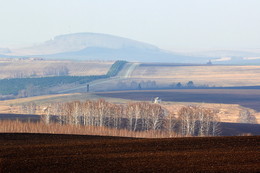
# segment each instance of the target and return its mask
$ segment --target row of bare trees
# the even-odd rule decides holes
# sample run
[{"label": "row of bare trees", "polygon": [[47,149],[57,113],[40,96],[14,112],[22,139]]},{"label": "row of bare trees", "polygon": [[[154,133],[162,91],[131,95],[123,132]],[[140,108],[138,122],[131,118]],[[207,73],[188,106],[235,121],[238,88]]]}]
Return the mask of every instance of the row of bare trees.
[{"label": "row of bare trees", "polygon": [[44,68],[42,74],[43,72],[43,76],[67,76],[69,74],[69,70],[66,66],[62,66],[62,65],[60,66],[49,66]]},{"label": "row of bare trees", "polygon": [[86,101],[84,102],[76,101],[65,103],[57,103],[51,104],[44,108],[43,120],[47,125],[54,121],[62,125],[62,124],[80,126],[95,126],[112,128],[117,129],[126,129],[133,132],[142,131],[159,131],[177,134],[183,136],[214,136],[218,134],[219,128],[218,117],[214,111],[200,107],[194,106],[190,106],[184,107],[179,111],[177,115],[169,112],[160,105],[146,102],[134,102],[123,105],[124,104],[116,104],[110,103],[102,99],[95,101]]},{"label": "row of bare trees", "polygon": [[181,134],[184,136],[215,136],[220,132],[219,125],[219,119],[214,110],[202,108],[202,107],[193,106],[189,106],[187,107],[183,107],[179,112],[181,123]]}]

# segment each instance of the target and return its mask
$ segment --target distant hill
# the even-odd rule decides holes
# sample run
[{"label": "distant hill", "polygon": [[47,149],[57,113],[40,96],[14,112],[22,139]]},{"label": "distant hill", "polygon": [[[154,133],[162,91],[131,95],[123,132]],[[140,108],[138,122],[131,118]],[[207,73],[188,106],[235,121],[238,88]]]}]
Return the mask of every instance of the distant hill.
[{"label": "distant hill", "polygon": [[53,39],[32,47],[22,49],[12,50],[12,55],[18,55],[40,57],[56,59],[63,59],[86,60],[92,59],[105,60],[118,60],[118,59],[131,61],[152,62],[183,62],[190,63],[194,62],[201,63],[206,63],[208,60],[208,58],[197,58],[189,56],[182,55],[163,50],[153,45],[129,39],[111,35],[106,34],[88,33],[76,33],[74,34],[70,34],[57,36]]},{"label": "distant hill", "polygon": [[68,52],[46,55],[43,56],[47,58],[58,59],[70,59],[83,60],[88,59],[92,60],[96,59],[101,60],[125,60],[129,61],[148,62],[161,62],[190,63],[194,62],[201,63],[205,63],[209,60],[206,58],[195,58],[172,53],[158,49],[149,49],[137,47],[123,47],[115,49],[114,48],[98,47],[87,47],[87,48],[77,51]]},{"label": "distant hill", "polygon": [[57,36],[50,40],[38,45],[31,47],[18,50],[14,51],[18,53],[23,53],[29,55],[35,55],[40,54],[44,55],[49,54],[53,54],[78,51],[91,47],[107,48],[112,49],[119,49],[123,47],[128,47],[139,48],[153,50],[159,49],[158,48],[149,44],[143,43],[125,38],[110,35],[106,34],[90,33],[75,33],[73,34],[69,34]]},{"label": "distant hill", "polygon": [[192,52],[184,52],[180,53],[163,50],[153,45],[121,37],[106,34],[94,33],[76,33],[72,34],[69,34],[57,36],[52,39],[41,44],[26,48],[11,50],[7,48],[0,48],[0,54],[16,56],[38,57],[56,59],[88,60],[122,60],[144,62],[160,62],[183,63],[206,63],[210,60],[215,64],[260,64],[260,50],[254,52],[252,51],[243,51],[221,50],[212,51]]}]

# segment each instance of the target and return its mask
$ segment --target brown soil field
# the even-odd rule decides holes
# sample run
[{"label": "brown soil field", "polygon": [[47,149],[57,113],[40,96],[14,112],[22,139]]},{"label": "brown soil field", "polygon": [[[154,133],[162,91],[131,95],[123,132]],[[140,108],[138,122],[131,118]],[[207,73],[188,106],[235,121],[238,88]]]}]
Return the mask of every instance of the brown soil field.
[{"label": "brown soil field", "polygon": [[67,67],[69,71],[69,75],[74,76],[80,76],[97,75],[101,75],[106,74],[110,67],[113,63],[113,61],[102,62],[96,61],[72,61],[44,60],[12,60],[14,61],[8,60],[1,60],[0,58],[0,79],[5,78],[11,78],[17,76],[17,77],[21,75],[25,77],[30,77],[31,74],[35,74],[36,76],[41,77],[44,70],[47,68]]},{"label": "brown soil field", "polygon": [[0,172],[260,172],[260,136],[221,137],[197,138],[179,138],[157,139],[142,139],[90,136],[64,135],[30,134],[0,134]]},{"label": "brown soil field", "polygon": [[180,82],[185,85],[189,81],[193,81],[196,85],[223,86],[249,86],[260,85],[260,66],[241,66],[229,65],[231,66],[225,65],[214,65],[210,66],[202,65],[174,65],[168,64],[164,65],[156,64],[141,64],[132,72],[131,78],[138,80],[156,80],[157,84],[164,85],[168,85],[174,83]]}]

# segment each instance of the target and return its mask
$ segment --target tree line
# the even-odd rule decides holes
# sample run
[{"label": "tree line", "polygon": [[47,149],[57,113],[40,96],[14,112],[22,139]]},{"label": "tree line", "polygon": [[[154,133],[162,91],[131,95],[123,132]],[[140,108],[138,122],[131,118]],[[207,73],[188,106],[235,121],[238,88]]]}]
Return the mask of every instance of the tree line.
[{"label": "tree line", "polygon": [[[96,101],[91,100],[82,102],[78,101],[63,103],[56,103],[46,106],[43,110],[42,120],[47,124],[54,122],[62,125],[85,126],[90,126],[105,127],[115,129],[124,129],[135,132],[152,131],[162,132],[182,136],[214,136],[218,135],[220,129],[219,124],[219,120],[215,112],[212,110],[196,106],[187,106],[180,109],[176,115],[168,111],[160,105],[147,102],[132,102],[124,105],[111,103],[101,99]],[[30,110],[36,110],[33,106]]]}]

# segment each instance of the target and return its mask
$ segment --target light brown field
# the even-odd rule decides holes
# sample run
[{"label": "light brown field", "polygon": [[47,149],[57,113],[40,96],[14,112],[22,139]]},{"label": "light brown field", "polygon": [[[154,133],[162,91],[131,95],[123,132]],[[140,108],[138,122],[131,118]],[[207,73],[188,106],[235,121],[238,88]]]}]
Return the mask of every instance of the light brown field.
[{"label": "light brown field", "polygon": [[22,74],[26,77],[28,77],[35,72],[36,76],[42,76],[44,69],[45,68],[49,67],[53,67],[54,68],[63,66],[68,68],[69,72],[69,75],[74,76],[100,75],[106,74],[110,67],[113,63],[112,61],[101,62],[97,61],[68,61],[36,60],[28,60],[30,59],[22,60],[0,59],[0,79],[5,78],[11,78],[20,74]]},{"label": "light brown field", "polygon": [[[224,104],[206,103],[186,103],[182,102],[178,103],[169,102],[165,103],[164,103],[161,105],[174,114],[177,115],[178,112],[182,107],[190,105],[200,106],[204,108],[208,108],[216,111],[219,118],[220,118],[220,122],[223,122],[236,123],[238,118],[239,112],[245,108],[237,104]],[[247,108],[256,118],[259,125],[260,119],[260,112],[257,112],[252,109],[249,109]]]},{"label": "light brown field", "polygon": [[34,103],[39,106],[38,110],[37,110],[36,114],[42,114],[42,109],[40,108],[44,107],[49,104],[54,103],[65,102],[78,101],[95,100],[103,98],[110,102],[114,103],[118,103],[120,104],[129,102],[130,100],[121,99],[115,98],[106,98],[98,96],[94,94],[88,93],[72,93],[70,94],[64,94],[48,95],[38,96],[9,100],[0,101],[0,114],[3,113],[8,113],[6,114],[12,113],[19,114],[23,113],[20,108],[22,104],[27,104]]},{"label": "light brown field", "polygon": [[196,85],[223,86],[251,86],[260,85],[260,66],[200,66],[160,66],[154,65],[145,66],[141,65],[136,68],[133,72],[131,78],[138,80],[155,80],[157,83],[167,85],[171,83],[175,83],[180,82],[185,85],[188,81],[193,81]]}]

